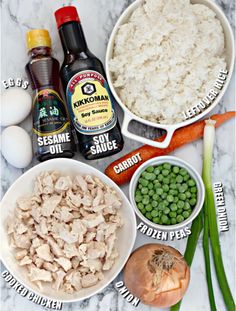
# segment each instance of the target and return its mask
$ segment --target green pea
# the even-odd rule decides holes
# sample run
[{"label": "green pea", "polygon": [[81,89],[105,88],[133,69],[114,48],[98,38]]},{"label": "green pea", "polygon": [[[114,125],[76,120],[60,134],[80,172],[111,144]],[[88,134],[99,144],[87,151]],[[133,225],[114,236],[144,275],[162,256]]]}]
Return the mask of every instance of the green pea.
[{"label": "green pea", "polygon": [[172,224],[171,223],[169,217],[166,223],[168,225]]},{"label": "green pea", "polygon": [[152,217],[150,212],[147,212],[145,215],[147,219],[152,220]]},{"label": "green pea", "polygon": [[192,192],[190,193],[197,193],[197,188],[195,187],[191,187],[190,191]]},{"label": "green pea", "polygon": [[162,188],[158,188],[157,190],[156,188],[156,194],[161,195],[162,195],[164,191],[163,190]]},{"label": "green pea", "polygon": [[166,208],[169,204],[169,202],[167,200],[164,200],[162,201]]},{"label": "green pea", "polygon": [[151,210],[153,209],[151,204],[147,204],[145,208],[147,212],[153,211]]},{"label": "green pea", "polygon": [[169,174],[169,170],[165,169],[162,170],[162,175],[164,176],[168,176]]},{"label": "green pea", "polygon": [[149,183],[148,180],[147,180],[143,178],[140,180],[140,182],[143,187],[147,187]]},{"label": "green pea", "polygon": [[171,183],[169,187],[170,187],[170,189],[176,190],[177,188],[176,184],[175,183]]},{"label": "green pea", "polygon": [[171,195],[167,195],[167,201],[169,202],[173,202],[174,201],[174,197]]},{"label": "green pea", "polygon": [[140,190],[136,190],[135,195],[137,196],[141,196],[141,191]]},{"label": "green pea", "polygon": [[184,193],[180,193],[178,196],[180,200],[185,201],[186,199],[186,195]]},{"label": "green pea", "polygon": [[162,202],[161,201],[158,205],[159,210],[161,210],[161,211],[165,209],[165,204]]},{"label": "green pea", "polygon": [[180,193],[184,193],[186,189],[184,188],[186,187],[180,186],[182,187],[178,187],[180,188],[178,189]]},{"label": "green pea", "polygon": [[188,187],[187,183],[183,183],[182,186],[183,188],[184,186],[185,192],[188,188]]},{"label": "green pea", "polygon": [[188,211],[183,211],[183,213],[182,214],[185,219],[187,219],[189,216],[190,215]]},{"label": "green pea", "polygon": [[154,217],[152,221],[157,224],[158,224],[160,220],[159,217]]},{"label": "green pea", "polygon": [[177,214],[182,214],[183,213],[183,209],[178,209],[177,212]]},{"label": "green pea", "polygon": [[188,182],[188,186],[192,187],[196,185],[195,181],[193,179],[189,179],[191,180],[188,180],[187,184]]},{"label": "green pea", "polygon": [[144,177],[146,180],[151,180],[152,177],[152,173],[149,173],[147,171]]},{"label": "green pea", "polygon": [[141,176],[144,177],[145,177],[146,173],[146,171],[145,171],[143,172],[142,172]]},{"label": "green pea", "polygon": [[182,183],[183,181],[183,177],[181,175],[177,175],[176,180],[177,183]]},{"label": "green pea", "polygon": [[158,165],[159,170],[162,171],[163,167],[162,165]]},{"label": "green pea", "polygon": [[163,166],[164,169],[170,170],[171,168],[171,164],[167,163],[164,163]]},{"label": "green pea", "polygon": [[137,203],[139,204],[137,205],[139,209],[143,209],[144,207],[143,203],[139,202],[141,203]]},{"label": "green pea", "polygon": [[175,218],[171,218],[171,224],[174,225],[177,223],[176,219]]},{"label": "green pea", "polygon": [[[169,192],[170,195],[176,195],[176,191],[172,189],[170,189]],[[177,191],[177,193],[178,193],[178,192]]]},{"label": "green pea", "polygon": [[157,217],[158,216],[158,212],[155,210],[154,209],[151,213],[152,218],[153,217]]},{"label": "green pea", "polygon": [[157,166],[154,170],[154,174],[157,175],[161,174],[160,173],[160,170]]},{"label": "green pea", "polygon": [[178,197],[174,197],[174,203],[177,203],[179,201]]},{"label": "green pea", "polygon": [[173,172],[176,174],[180,173],[179,172],[179,167],[175,166],[173,168]]},{"label": "green pea", "polygon": [[152,166],[150,166],[146,168],[146,170],[148,173],[152,173],[154,171],[154,167]]},{"label": "green pea", "polygon": [[148,188],[147,187],[143,187],[141,190],[141,193],[144,194],[148,194]]},{"label": "green pea", "polygon": [[169,216],[163,215],[162,214],[161,220],[165,225],[167,223],[169,218],[167,217]]},{"label": "green pea", "polygon": [[140,183],[138,186],[138,190],[139,188],[141,190],[143,187]]},{"label": "green pea", "polygon": [[167,215],[168,213],[169,215],[170,209],[169,208],[165,208],[163,212],[163,213]]},{"label": "green pea", "polygon": [[187,171],[185,168],[181,168],[179,172],[180,174],[180,175],[184,176],[189,173]]},{"label": "green pea", "polygon": [[161,196],[162,199],[165,199],[167,197],[167,193],[163,193]]},{"label": "green pea", "polygon": [[161,174],[160,173],[157,177],[158,180],[161,181],[163,180],[163,175]]},{"label": "green pea", "polygon": [[177,207],[179,208],[183,208],[185,204],[185,202],[184,202],[180,200],[179,202],[178,200]]},{"label": "green pea", "polygon": [[145,205],[147,205],[149,202],[149,198],[146,198],[146,197],[142,199],[142,203]]},{"label": "green pea", "polygon": [[152,196],[153,200],[158,201],[159,199],[159,198],[158,194],[153,194],[153,198]]},{"label": "green pea", "polygon": [[148,189],[151,190],[155,187],[154,186],[153,183],[149,183],[148,185]]},{"label": "green pea", "polygon": [[[158,182],[154,184],[154,188],[157,189],[161,188],[161,184],[157,181]],[[154,180],[154,182],[155,182],[155,181]]]},{"label": "green pea", "polygon": [[177,214],[176,212],[171,211],[169,214],[170,217],[172,218],[176,218]]},{"label": "green pea", "polygon": [[166,184],[164,184],[162,188],[164,192],[168,192],[169,188],[170,187]]},{"label": "green pea", "polygon": [[184,219],[185,218],[181,215],[178,215],[176,218],[177,222],[179,223],[183,221]]},{"label": "green pea", "polygon": [[191,192],[189,191],[187,191],[185,192],[186,198],[190,198],[191,196]]},{"label": "green pea", "polygon": [[[158,206],[158,202],[156,201],[152,201],[151,205],[152,203],[152,207],[154,207],[154,208]],[[155,216],[154,215],[154,217],[155,217]]]},{"label": "green pea", "polygon": [[156,178],[156,175],[153,173],[151,173],[151,179],[153,182]]},{"label": "green pea", "polygon": [[177,211],[178,208],[176,203],[172,203],[170,206],[171,211]]},{"label": "green pea", "polygon": [[185,202],[185,204],[183,208],[185,210],[190,210],[191,208],[190,204],[188,203],[190,202]]},{"label": "green pea", "polygon": [[177,190],[179,190],[179,189],[182,185],[180,183],[176,183]]},{"label": "green pea", "polygon": [[190,179],[190,175],[188,174],[187,174],[183,177],[184,181],[188,181]]},{"label": "green pea", "polygon": [[145,208],[140,210],[142,214],[144,214],[145,216],[146,210]]},{"label": "green pea", "polygon": [[135,196],[135,201],[138,203],[142,201],[142,196],[138,195]]},{"label": "green pea", "polygon": [[154,190],[149,190],[148,194],[150,195],[148,196],[153,196],[155,194]]},{"label": "green pea", "polygon": [[191,206],[195,206],[197,201],[196,198],[192,198],[189,202]]},{"label": "green pea", "polygon": [[169,184],[170,183],[170,179],[168,177],[164,177],[163,180],[163,184]]}]

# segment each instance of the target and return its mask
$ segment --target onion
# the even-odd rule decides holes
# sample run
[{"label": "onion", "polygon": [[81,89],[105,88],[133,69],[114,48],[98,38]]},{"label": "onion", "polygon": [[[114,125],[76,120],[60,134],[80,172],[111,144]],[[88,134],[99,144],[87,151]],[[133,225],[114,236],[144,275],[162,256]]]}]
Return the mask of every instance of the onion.
[{"label": "onion", "polygon": [[190,270],[182,255],[175,249],[169,246],[158,244],[147,244],[137,249],[133,252],[125,266],[124,277],[125,285],[133,295],[139,298],[141,302],[148,305],[165,308],[175,304],[182,299],[188,287],[190,276]]}]

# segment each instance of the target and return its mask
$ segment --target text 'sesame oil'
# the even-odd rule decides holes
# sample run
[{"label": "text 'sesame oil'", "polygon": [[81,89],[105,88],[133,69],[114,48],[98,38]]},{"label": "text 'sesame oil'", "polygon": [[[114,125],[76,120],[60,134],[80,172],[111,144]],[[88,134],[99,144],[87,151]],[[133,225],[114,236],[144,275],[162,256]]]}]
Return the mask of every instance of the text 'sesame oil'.
[{"label": "text 'sesame oil'", "polygon": [[65,57],[61,70],[61,77],[67,101],[68,108],[71,120],[73,124],[75,134],[82,154],[88,159],[97,159],[117,153],[123,148],[123,141],[118,120],[115,111],[115,101],[112,95],[107,82],[104,69],[101,61],[92,54],[88,49],[84,35],[77,12],[76,7],[68,6],[55,11],[55,15],[64,52]]},{"label": "text 'sesame oil'", "polygon": [[59,157],[66,157],[70,158],[74,155],[71,131],[69,119],[66,107],[59,91],[59,62],[51,56],[51,42],[49,34],[47,30],[40,29],[27,32],[27,43],[29,50],[30,60],[26,67],[26,71],[32,88],[35,92],[32,111],[33,117],[33,146],[35,154],[38,160],[41,161]]}]

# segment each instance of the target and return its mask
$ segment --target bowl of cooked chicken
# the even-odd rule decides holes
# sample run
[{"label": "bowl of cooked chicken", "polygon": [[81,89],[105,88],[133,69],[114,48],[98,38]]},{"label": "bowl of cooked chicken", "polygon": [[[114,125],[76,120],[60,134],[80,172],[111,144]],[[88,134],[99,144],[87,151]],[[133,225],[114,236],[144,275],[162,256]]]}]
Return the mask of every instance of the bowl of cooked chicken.
[{"label": "bowl of cooked chicken", "polygon": [[136,236],[136,220],[134,212],[127,198],[118,186],[106,176],[95,168],[75,160],[67,159],[54,159],[42,163],[30,169],[16,180],[3,197],[1,204],[1,260],[12,275],[27,288],[44,297],[65,302],[72,302],[85,299],[104,289],[119,274],[126,262],[133,248]]}]

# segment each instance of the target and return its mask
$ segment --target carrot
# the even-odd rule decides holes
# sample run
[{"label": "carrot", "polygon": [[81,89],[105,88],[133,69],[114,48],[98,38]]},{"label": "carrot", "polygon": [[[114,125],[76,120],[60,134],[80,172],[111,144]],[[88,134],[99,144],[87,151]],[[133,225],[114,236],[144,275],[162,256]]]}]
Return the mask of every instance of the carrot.
[{"label": "carrot", "polygon": [[[105,170],[105,174],[108,176],[119,185],[123,184],[129,181],[134,173],[138,167],[146,161],[154,157],[158,156],[162,156],[170,153],[176,149],[186,144],[194,141],[200,139],[203,135],[204,128],[205,124],[205,120],[202,120],[182,128],[176,130],[168,147],[164,149],[157,148],[145,145],[127,154],[110,164]],[[230,119],[236,116],[236,111],[224,112],[226,113],[213,115],[210,118],[216,121],[216,127],[218,127],[225,122]],[[155,140],[159,142],[165,138],[165,134]]]}]

